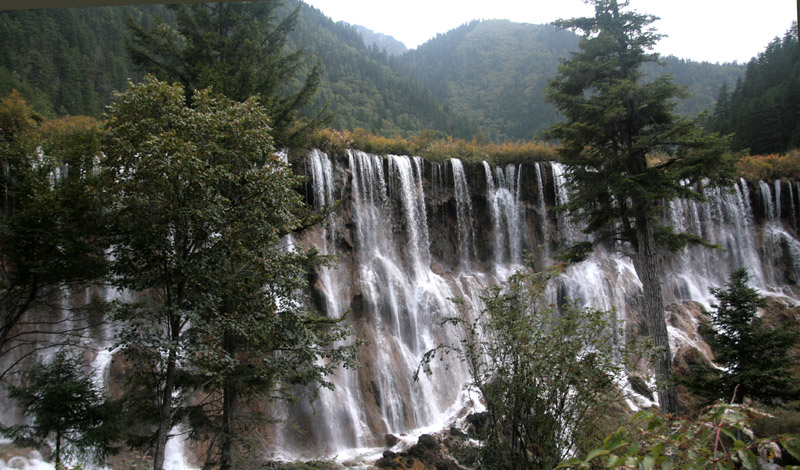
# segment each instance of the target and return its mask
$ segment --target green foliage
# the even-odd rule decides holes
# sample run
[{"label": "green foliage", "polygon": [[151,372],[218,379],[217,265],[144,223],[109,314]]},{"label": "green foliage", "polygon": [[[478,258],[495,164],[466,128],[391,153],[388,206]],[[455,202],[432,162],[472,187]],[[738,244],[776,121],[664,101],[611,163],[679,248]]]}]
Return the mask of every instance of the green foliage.
[{"label": "green foliage", "polygon": [[754,289],[747,285],[749,277],[747,270],[743,268],[732,272],[725,288],[712,288],[711,292],[718,302],[710,313],[713,327],[702,323],[699,330],[711,347],[720,369],[694,370],[695,376],[689,377],[688,384],[693,391],[710,399],[729,399],[735,395],[735,402],[742,403],[747,397],[769,405],[779,405],[800,398],[800,394],[791,356],[791,350],[800,340],[800,330],[793,328],[768,329],[758,315],[758,310],[766,305],[766,300]]},{"label": "green foliage", "polygon": [[800,146],[800,60],[798,56],[798,27],[795,21],[782,38],[774,38],[762,53],[748,62],[744,78],[737,80],[732,92],[726,81],[719,90],[716,104],[707,124],[710,130],[725,134],[734,133],[732,144],[735,150],[749,150],[752,155],[782,153]]},{"label": "green foliage", "polygon": [[607,437],[602,446],[591,451],[584,458],[576,457],[564,461],[556,468],[604,468],[683,469],[687,470],[744,468],[750,470],[763,468],[759,460],[770,462],[781,458],[781,449],[775,444],[779,443],[794,459],[800,459],[800,436],[784,435],[769,439],[756,439],[751,428],[754,421],[769,416],[757,410],[741,405],[726,405],[720,404],[709,408],[699,419],[668,419],[646,410],[636,414],[629,425],[618,430]]},{"label": "green foliage", "polygon": [[[63,289],[82,287],[101,279],[106,265],[102,233],[102,204],[97,187],[98,179],[92,168],[99,151],[100,129],[89,121],[77,127],[51,121],[40,125],[41,119],[16,92],[0,100],[0,356],[7,355],[13,341],[26,342],[37,328],[18,328],[28,313],[36,307],[59,298]],[[70,331],[61,329],[53,332],[53,340],[62,343],[70,341]],[[17,365],[12,361],[9,367],[0,372],[1,378]],[[18,359],[34,352],[32,348],[23,349]],[[36,347],[46,347],[40,336]]]},{"label": "green foliage", "polygon": [[[286,398],[292,385],[330,385],[326,378],[340,364],[352,360],[355,346],[345,345],[348,334],[334,319],[320,318],[306,310],[298,293],[306,287],[308,270],[322,262],[313,251],[287,248],[284,236],[315,221],[296,189],[301,181],[274,152],[267,111],[252,98],[240,104],[209,90],[194,90],[191,107],[186,105],[184,88],[148,77],[143,84],[133,85],[110,109],[106,158],[103,163],[112,202],[112,268],[114,285],[150,296],[146,302],[119,305],[116,317],[123,322],[118,342],[155,389],[150,392],[158,409],[155,468],[161,468],[167,434],[175,423],[188,415],[194,437],[205,439],[209,460],[223,468],[230,466],[243,429],[259,422],[244,419],[247,401],[256,394],[273,399]],[[207,396],[188,408],[191,396]]]},{"label": "green foliage", "polygon": [[118,418],[118,405],[105,397],[99,387],[83,372],[86,367],[85,361],[80,357],[61,349],[45,362],[37,362],[25,372],[25,386],[9,386],[9,398],[18,402],[24,413],[32,419],[32,424],[0,428],[0,433],[24,444],[41,445],[51,438],[55,443],[54,459],[57,469],[67,457],[91,458],[98,464],[104,464],[106,457],[117,452],[118,448],[113,445],[121,436]]},{"label": "green foliage", "polygon": [[123,89],[127,79],[140,79],[142,75],[136,72],[124,49],[123,42],[125,16],[132,16],[137,22],[148,23],[156,11],[162,11],[164,7],[142,6],[140,7],[62,8],[0,11],[0,26],[4,39],[0,45],[0,96],[6,96],[13,88],[18,89],[36,110],[48,116],[75,114],[99,117],[110,100],[112,91]]},{"label": "green foliage", "polygon": [[554,270],[546,273],[516,272],[504,286],[490,289],[483,298],[486,307],[471,321],[471,311],[448,321],[466,326],[467,336],[457,344],[445,344],[427,353],[421,366],[425,369],[437,354],[454,354],[468,365],[471,376],[470,386],[480,392],[487,408],[487,423],[481,455],[481,468],[510,469],[550,469],[569,454],[598,443],[607,430],[603,428],[612,407],[623,400],[620,383],[624,379],[626,367],[639,360],[643,350],[634,344],[622,344],[624,336],[612,312],[580,307],[568,301],[557,310],[546,303],[545,293],[548,281],[560,271]]},{"label": "green foliage", "polygon": [[[254,96],[267,111],[277,144],[281,147],[296,145],[308,130],[318,126],[325,114],[324,109],[311,120],[300,120],[299,113],[311,100],[318,87],[322,72],[319,65],[309,65],[301,50],[286,52],[288,33],[295,28],[300,8],[279,19],[277,14],[284,1],[271,0],[251,3],[175,4],[170,6],[176,13],[176,25],[174,29],[164,21],[158,21],[148,30],[131,21],[127,22],[131,34],[127,47],[134,62],[162,80],[181,83],[189,96],[194,90],[214,87],[215,91],[239,102]],[[300,84],[296,88],[290,85],[293,80]]]},{"label": "green foliage", "polygon": [[[362,39],[357,27],[331,21],[318,10],[297,0],[289,0],[274,9],[274,22],[281,22],[299,8],[295,26],[289,33],[283,52],[291,55],[304,50],[311,70],[316,60],[321,64],[318,91],[301,115],[312,119],[327,106],[333,114],[332,126],[338,130],[362,128],[379,135],[408,137],[427,129],[466,140],[477,134],[495,143],[504,140],[530,140],[559,118],[556,110],[544,100],[543,91],[548,80],[555,74],[558,61],[575,49],[576,39],[571,33],[554,31],[551,27],[490,20],[470,23],[440,36],[413,51],[394,56]],[[136,27],[152,32],[153,47],[180,40],[176,10],[160,6],[141,6],[34,10],[0,13],[0,27],[6,40],[0,46],[0,96],[16,87],[34,108],[48,116],[79,113],[99,117],[114,90],[124,90],[127,77],[138,83],[142,76],[123,46],[126,15]],[[687,86],[692,96],[680,101],[675,111],[692,116],[713,107],[720,83],[733,83],[743,74],[744,65],[698,63],[667,57],[667,69],[675,75],[677,84]],[[229,83],[243,76],[247,67],[240,67],[230,73],[204,64],[207,78]],[[283,80],[278,87],[289,95],[302,89],[306,74],[300,73]],[[228,51],[242,56],[253,44],[237,42]],[[240,22],[241,31],[247,30],[254,22],[249,19]],[[177,49],[160,58],[177,58]],[[197,83],[192,88],[201,88],[211,82]]]}]

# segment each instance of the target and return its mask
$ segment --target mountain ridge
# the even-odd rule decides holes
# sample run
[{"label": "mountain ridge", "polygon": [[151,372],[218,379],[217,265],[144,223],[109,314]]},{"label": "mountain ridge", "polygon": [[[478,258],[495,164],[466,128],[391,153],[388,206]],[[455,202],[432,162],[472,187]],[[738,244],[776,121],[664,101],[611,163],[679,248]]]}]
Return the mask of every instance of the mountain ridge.
[{"label": "mountain ridge", "polygon": [[[309,115],[327,104],[334,113],[332,128],[350,130],[361,128],[379,135],[406,137],[431,130],[438,136],[495,140],[532,140],[560,117],[545,100],[543,91],[549,79],[555,75],[559,60],[577,48],[577,36],[568,31],[557,31],[553,26],[511,22],[507,20],[475,20],[433,38],[416,48],[400,54],[385,44],[400,44],[394,38],[343,22],[334,22],[319,10],[299,0],[288,0],[281,13],[285,15],[300,7],[299,21],[289,40],[292,50],[302,50],[324,66],[324,75]],[[0,12],[0,29],[6,38],[0,46],[0,96],[16,89],[45,116],[81,114],[99,117],[111,101],[113,90],[125,90],[127,79],[140,80],[144,74],[133,66],[123,47],[126,16],[147,27],[157,15],[171,22],[171,12],[162,6],[49,9]],[[706,64],[667,58],[667,68],[694,96],[678,105],[678,111],[689,116],[714,107],[716,93],[724,81],[733,85],[745,66]],[[286,83],[289,90],[298,83]]]}]

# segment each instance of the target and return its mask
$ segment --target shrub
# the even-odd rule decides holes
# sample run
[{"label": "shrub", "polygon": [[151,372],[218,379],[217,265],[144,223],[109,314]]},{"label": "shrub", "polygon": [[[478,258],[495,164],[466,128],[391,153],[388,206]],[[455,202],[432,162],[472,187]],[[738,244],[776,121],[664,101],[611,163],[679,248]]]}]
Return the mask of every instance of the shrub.
[{"label": "shrub", "polygon": [[756,439],[751,429],[753,422],[770,416],[760,411],[743,405],[718,404],[711,407],[698,419],[670,419],[649,411],[642,411],[635,415],[628,426],[621,428],[607,437],[602,446],[589,452],[585,458],[575,457],[564,461],[556,468],[605,468],[684,469],[688,470],[744,468],[750,470],[760,469],[759,457],[765,461],[785,458],[778,443],[794,458],[800,458],[800,437],[795,435],[785,435],[770,439]]}]

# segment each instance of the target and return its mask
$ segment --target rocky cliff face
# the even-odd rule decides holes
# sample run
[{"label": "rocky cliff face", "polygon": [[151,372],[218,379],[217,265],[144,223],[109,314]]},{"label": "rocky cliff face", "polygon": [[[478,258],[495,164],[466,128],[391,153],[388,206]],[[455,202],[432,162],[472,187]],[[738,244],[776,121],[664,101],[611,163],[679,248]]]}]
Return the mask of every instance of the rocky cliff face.
[{"label": "rocky cliff face", "polygon": [[[441,319],[462,313],[448,299],[462,296],[468,311],[479,311],[481,289],[502,281],[529,256],[537,268],[549,265],[555,252],[586,236],[562,214],[551,210],[569,198],[561,165],[554,163],[532,163],[494,167],[486,163],[467,165],[456,159],[434,164],[415,157],[370,155],[355,150],[334,157],[315,150],[294,162],[298,171],[308,176],[306,192],[317,209],[336,202],[340,205],[323,226],[306,235],[297,243],[309,243],[338,258],[337,265],[317,274],[312,285],[317,306],[333,317],[347,312],[355,330],[366,343],[361,356],[363,366],[358,371],[344,371],[337,379],[337,391],[323,396],[317,406],[316,420],[305,410],[294,409],[288,413],[314,425],[302,438],[282,432],[280,451],[295,455],[333,453],[346,448],[380,446],[385,433],[401,434],[417,428],[443,426],[468,400],[461,389],[468,376],[460,363],[441,363],[432,376],[413,383],[411,376],[425,351],[462,332],[440,326]],[[697,325],[712,299],[708,287],[723,285],[732,269],[743,266],[750,270],[755,287],[789,305],[799,300],[800,246],[796,237],[800,192],[796,183],[752,184],[743,180],[730,189],[706,189],[707,203],[674,201],[663,215],[672,226],[701,235],[720,249],[690,248],[681,253],[663,253],[665,270],[662,278],[672,345],[679,363],[690,350],[708,358],[710,352],[697,333]],[[588,260],[570,267],[553,285],[549,294],[555,304],[567,296],[589,306],[617,309],[626,322],[628,335],[643,334],[639,314],[641,285],[630,260],[611,245],[597,250]]]},{"label": "rocky cliff face", "polygon": [[[332,156],[316,150],[290,159],[296,171],[308,176],[304,190],[310,203],[319,210],[335,204],[336,209],[318,226],[293,240],[335,257],[333,265],[310,275],[309,284],[313,305],[330,317],[343,317],[364,342],[360,357],[361,368],[338,371],[334,391],[323,390],[314,404],[303,400],[274,411],[288,423],[264,430],[266,457],[346,456],[365,448],[383,448],[387,433],[415,443],[418,434],[445,428],[474,405],[463,387],[469,376],[464,365],[455,360],[435,361],[431,377],[422,373],[418,382],[411,378],[425,352],[448,340],[457,340],[464,333],[456,326],[442,324],[449,317],[471,315],[480,310],[482,289],[503,281],[528,258],[538,269],[548,265],[557,251],[586,236],[562,214],[552,209],[568,199],[562,166],[555,163],[533,163],[493,166],[487,163],[467,164],[455,159],[435,164],[416,157],[371,155],[355,150]],[[730,189],[706,189],[707,203],[674,201],[662,215],[671,226],[706,237],[720,249],[689,248],[681,253],[662,253],[665,269],[662,279],[675,367],[710,358],[710,352],[696,330],[712,300],[708,287],[723,285],[732,269],[748,267],[754,285],[781,307],[781,321],[797,321],[795,305],[800,302],[800,244],[796,236],[800,223],[800,187],[796,182],[752,183],[742,180]],[[554,305],[568,297],[590,306],[617,310],[629,336],[643,334],[639,313],[641,286],[631,261],[613,246],[605,246],[555,280],[547,294]],[[109,331],[97,331],[99,350],[111,343]],[[633,405],[647,406],[651,399],[637,381],[640,396]],[[95,364],[109,363],[105,352]],[[462,297],[463,308],[450,301]],[[125,372],[113,369],[112,378]]]}]

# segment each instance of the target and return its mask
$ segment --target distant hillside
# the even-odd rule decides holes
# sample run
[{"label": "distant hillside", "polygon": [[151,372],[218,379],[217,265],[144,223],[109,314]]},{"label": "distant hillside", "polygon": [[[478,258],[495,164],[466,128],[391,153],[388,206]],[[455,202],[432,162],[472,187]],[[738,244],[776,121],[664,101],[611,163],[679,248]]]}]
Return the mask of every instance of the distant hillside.
[{"label": "distant hillside", "polygon": [[143,75],[135,70],[123,47],[123,37],[126,17],[131,15],[138,23],[148,25],[155,15],[165,16],[169,12],[162,6],[139,6],[132,7],[72,8],[0,11],[0,81],[0,96],[6,96],[13,88],[19,90],[38,112],[49,116],[70,114],[99,116],[109,102],[112,91],[124,88],[127,78],[139,80]]},{"label": "distant hillside", "polygon": [[543,101],[544,89],[549,79],[554,76],[559,60],[577,47],[577,36],[570,32],[557,30],[553,27],[516,23],[504,20],[472,21],[433,39],[404,55],[401,60],[411,73],[430,88],[438,98],[479,124],[483,136],[492,140],[532,138],[556,120],[557,114],[554,108]]},{"label": "distant hillside", "polygon": [[[335,114],[333,127],[341,129],[363,128],[378,134],[403,136],[426,129],[433,129],[443,133],[459,137],[469,137],[476,131],[476,127],[438,98],[425,86],[397,66],[395,58],[386,51],[367,47],[358,28],[342,22],[335,23],[315,8],[301,4],[301,18],[296,29],[291,34],[295,47],[301,47],[321,62],[325,71],[314,105],[317,109],[326,102]],[[292,0],[290,7],[297,4]]]},{"label": "distant hillside", "polygon": [[363,26],[355,25],[356,28],[362,36],[365,43],[368,47],[375,47],[380,51],[385,49],[388,54],[396,56],[400,56],[409,50],[406,45],[393,37],[385,34],[375,32]]},{"label": "distant hillside", "polygon": [[[544,90],[549,79],[556,74],[559,61],[577,48],[578,36],[568,31],[560,31],[552,26],[515,23],[505,20],[472,21],[438,37],[403,55],[401,61],[413,75],[428,86],[438,98],[478,124],[484,136],[492,140],[534,138],[559,118],[557,112],[544,98]],[[677,106],[677,112],[690,115],[713,108],[717,91],[722,82],[734,83],[745,69],[741,65],[698,63],[670,57],[665,59],[667,66],[649,70],[651,74],[668,72],[674,74],[677,83],[687,86],[692,96]]]},{"label": "distant hillside", "polygon": [[[407,136],[428,129],[456,137],[469,138],[478,133],[488,140],[531,139],[558,119],[555,109],[544,101],[544,88],[556,71],[559,60],[577,48],[577,35],[545,25],[520,24],[502,20],[474,21],[433,39],[414,50],[403,53],[405,46],[392,38],[341,22],[337,23],[299,0],[286,0],[283,15],[298,7],[302,10],[296,30],[290,34],[290,48],[302,50],[321,63],[325,71],[310,114],[327,104],[334,115],[332,126],[339,129],[363,128],[382,135]],[[0,11],[0,96],[5,96],[15,87],[41,113],[50,116],[72,114],[100,116],[111,99],[112,90],[125,89],[127,79],[140,80],[143,74],[134,68],[124,48],[125,20],[129,15],[139,24],[148,25],[157,14],[170,22],[171,12],[165,6],[137,6]],[[745,66],[708,64],[667,58],[668,68],[679,83],[687,85],[693,97],[677,106],[679,111],[691,115],[714,106],[717,91],[724,81],[732,85],[742,74]],[[300,84],[287,82],[288,89]]]}]

